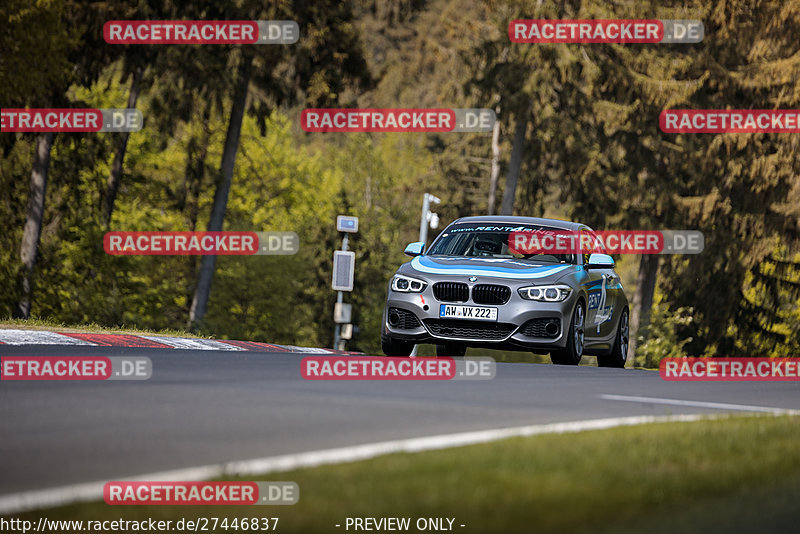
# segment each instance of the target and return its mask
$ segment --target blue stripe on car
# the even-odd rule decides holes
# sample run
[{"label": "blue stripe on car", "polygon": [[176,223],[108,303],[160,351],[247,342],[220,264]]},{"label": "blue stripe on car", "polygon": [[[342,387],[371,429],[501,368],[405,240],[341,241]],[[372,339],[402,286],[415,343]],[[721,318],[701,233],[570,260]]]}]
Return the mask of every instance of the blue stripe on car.
[{"label": "blue stripe on car", "polygon": [[512,269],[506,268],[500,265],[496,266],[474,266],[441,265],[423,256],[414,258],[411,262],[411,266],[416,270],[425,273],[434,274],[467,275],[483,274],[483,275],[501,278],[518,279],[535,279],[548,277],[569,268],[569,265],[561,265],[552,267],[548,266],[541,266],[522,269]]}]

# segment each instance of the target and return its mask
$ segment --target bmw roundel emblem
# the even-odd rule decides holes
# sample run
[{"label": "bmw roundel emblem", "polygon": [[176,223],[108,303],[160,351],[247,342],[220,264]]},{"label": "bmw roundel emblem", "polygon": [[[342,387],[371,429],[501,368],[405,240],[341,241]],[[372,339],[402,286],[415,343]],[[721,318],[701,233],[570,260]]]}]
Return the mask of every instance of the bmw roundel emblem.
[{"label": "bmw roundel emblem", "polygon": [[475,276],[470,276],[468,280],[471,282],[475,282],[477,281],[477,277]]}]

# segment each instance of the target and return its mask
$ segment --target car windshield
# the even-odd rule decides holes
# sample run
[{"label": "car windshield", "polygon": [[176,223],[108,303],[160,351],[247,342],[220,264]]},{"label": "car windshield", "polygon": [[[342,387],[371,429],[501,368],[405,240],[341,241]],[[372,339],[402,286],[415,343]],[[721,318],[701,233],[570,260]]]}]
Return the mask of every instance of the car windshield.
[{"label": "car windshield", "polygon": [[544,254],[540,253],[528,254],[518,252],[509,246],[509,240],[511,235],[518,232],[549,231],[565,231],[556,228],[532,225],[498,226],[482,224],[459,224],[447,228],[436,240],[426,254],[430,256],[503,258],[525,260],[540,263],[560,263],[577,264],[577,254]]}]

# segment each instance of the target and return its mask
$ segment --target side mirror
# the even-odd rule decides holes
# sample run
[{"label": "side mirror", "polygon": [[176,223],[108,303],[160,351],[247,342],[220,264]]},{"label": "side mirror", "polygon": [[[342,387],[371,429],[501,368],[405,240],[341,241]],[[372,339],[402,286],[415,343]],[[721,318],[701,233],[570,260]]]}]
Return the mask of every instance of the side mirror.
[{"label": "side mirror", "polygon": [[420,241],[421,242],[414,242],[409,244],[405,249],[404,253],[409,256],[413,257],[418,256],[422,254],[424,249],[425,243]]},{"label": "side mirror", "polygon": [[614,268],[615,262],[610,255],[597,253],[594,253],[590,255],[587,266],[588,269]]}]

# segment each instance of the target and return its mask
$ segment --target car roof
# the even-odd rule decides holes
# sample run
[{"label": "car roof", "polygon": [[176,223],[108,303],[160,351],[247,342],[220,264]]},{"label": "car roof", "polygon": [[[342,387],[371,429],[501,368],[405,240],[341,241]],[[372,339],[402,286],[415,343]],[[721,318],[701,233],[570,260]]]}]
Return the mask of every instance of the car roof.
[{"label": "car roof", "polygon": [[507,216],[499,215],[497,216],[473,216],[460,218],[454,221],[450,224],[459,224],[464,223],[493,225],[504,224],[514,225],[521,224],[525,224],[550,227],[559,229],[578,230],[588,228],[586,225],[580,223],[555,219],[517,216]]}]

